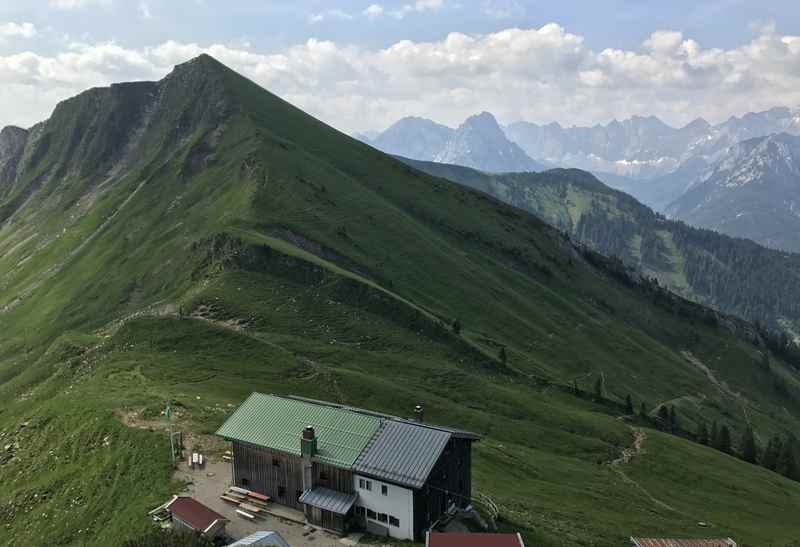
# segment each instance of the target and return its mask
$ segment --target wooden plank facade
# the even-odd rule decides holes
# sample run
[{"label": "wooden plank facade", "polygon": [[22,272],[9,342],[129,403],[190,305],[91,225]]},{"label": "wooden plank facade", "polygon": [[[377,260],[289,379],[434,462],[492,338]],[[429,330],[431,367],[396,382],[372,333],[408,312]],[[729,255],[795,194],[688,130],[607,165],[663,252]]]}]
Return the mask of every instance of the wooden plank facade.
[{"label": "wooden plank facade", "polygon": [[[269,496],[274,502],[303,511],[310,523],[330,530],[346,532],[347,519],[340,515],[305,506],[298,500],[303,492],[303,457],[235,440],[232,444],[233,458],[233,481],[236,486],[254,491]],[[319,462],[312,462],[313,484],[347,494],[355,493],[352,471]]]},{"label": "wooden plank facade", "polygon": [[414,491],[414,532],[416,541],[422,541],[427,530],[443,516],[452,504],[461,509],[471,505],[471,450],[472,440],[453,437],[448,442],[447,446],[431,472],[427,481],[422,488]]}]

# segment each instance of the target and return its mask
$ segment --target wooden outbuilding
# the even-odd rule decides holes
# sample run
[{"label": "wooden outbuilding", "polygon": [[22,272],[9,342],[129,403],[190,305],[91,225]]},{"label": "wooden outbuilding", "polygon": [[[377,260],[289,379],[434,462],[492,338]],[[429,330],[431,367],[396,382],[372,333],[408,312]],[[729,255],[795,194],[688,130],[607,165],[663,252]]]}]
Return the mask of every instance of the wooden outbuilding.
[{"label": "wooden outbuilding", "polygon": [[190,497],[184,496],[176,496],[163,507],[171,514],[173,527],[178,530],[187,530],[200,533],[206,536],[213,538],[220,536],[224,533],[226,525],[229,521],[225,517]]}]

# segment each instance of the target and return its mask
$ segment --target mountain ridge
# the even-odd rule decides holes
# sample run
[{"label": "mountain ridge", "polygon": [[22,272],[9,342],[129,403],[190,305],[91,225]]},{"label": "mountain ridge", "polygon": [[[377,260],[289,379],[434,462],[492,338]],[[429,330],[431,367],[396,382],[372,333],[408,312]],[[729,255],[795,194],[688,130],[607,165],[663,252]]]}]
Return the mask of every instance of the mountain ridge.
[{"label": "mountain ridge", "polygon": [[727,155],[718,163],[711,166],[694,180],[684,193],[667,208],[667,214],[692,224],[736,236],[749,238],[769,247],[800,252],[800,206],[796,199],[800,174],[800,137],[781,133],[744,141],[732,147]]}]

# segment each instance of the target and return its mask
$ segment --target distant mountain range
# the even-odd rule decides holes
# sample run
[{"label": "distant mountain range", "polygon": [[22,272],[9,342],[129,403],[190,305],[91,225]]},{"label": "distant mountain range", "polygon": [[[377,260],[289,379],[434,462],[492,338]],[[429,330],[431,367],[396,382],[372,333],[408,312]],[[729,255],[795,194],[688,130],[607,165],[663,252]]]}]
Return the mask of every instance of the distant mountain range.
[{"label": "distant mountain range", "polygon": [[719,162],[709,167],[693,180],[687,191],[666,208],[668,215],[696,226],[708,228],[734,236],[748,238],[769,247],[800,252],[800,137],[782,133],[775,135],[748,140],[731,147]]},{"label": "distant mountain range", "polygon": [[429,161],[462,165],[489,172],[508,172],[541,171],[546,167],[530,158],[520,146],[509,140],[493,115],[486,112],[468,118],[456,130],[423,118],[411,117],[403,118],[373,139],[363,134],[357,137],[383,151],[395,155]]},{"label": "distant mountain range", "polygon": [[[670,217],[784,250],[800,251],[799,231],[800,215],[795,199],[798,173],[793,168],[795,143],[800,133],[800,110],[782,107],[729,119],[715,126],[700,118],[680,128],[671,127],[654,116],[633,118],[590,127],[563,127],[557,123],[542,125],[520,121],[501,129],[491,114],[484,113],[470,118],[456,130],[422,118],[405,118],[374,138],[361,138],[385,152],[408,158],[461,165],[491,172],[541,171],[551,167],[579,168],[589,171],[611,187],[621,190]],[[728,181],[728,177],[737,177],[737,181]]]}]

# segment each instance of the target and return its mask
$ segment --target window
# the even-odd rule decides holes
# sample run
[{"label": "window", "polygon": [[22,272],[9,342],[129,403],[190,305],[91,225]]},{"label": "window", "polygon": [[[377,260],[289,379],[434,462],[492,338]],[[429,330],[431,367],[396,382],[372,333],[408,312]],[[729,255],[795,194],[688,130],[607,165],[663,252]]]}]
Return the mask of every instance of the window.
[{"label": "window", "polygon": [[389,524],[395,527],[399,527],[400,525],[400,520],[395,517],[390,515],[389,518]]},{"label": "window", "polygon": [[381,513],[379,514],[378,515],[378,521],[385,523],[388,521],[388,517],[387,514]]},{"label": "window", "polygon": [[382,495],[387,496],[388,494],[388,486],[386,485],[381,485],[381,491]]},{"label": "window", "polygon": [[278,497],[280,497],[282,498],[286,496],[286,488],[283,486],[279,486],[278,489]]},{"label": "window", "polygon": [[272,463],[273,467],[277,467],[276,468],[280,467],[280,463],[281,463],[279,459],[273,458]]},{"label": "window", "polygon": [[366,481],[363,479],[359,479],[359,487],[360,489],[364,489],[366,488],[365,483]]},{"label": "window", "polygon": [[368,509],[367,510],[367,514],[368,518],[373,519],[373,520],[377,519],[377,515],[375,511]]},{"label": "window", "polygon": [[363,517],[366,515],[366,509],[362,506],[356,506],[355,511],[356,516]]},{"label": "window", "polygon": [[328,481],[328,475],[326,472],[322,471],[320,471],[319,478],[320,481]]},{"label": "window", "polygon": [[372,489],[372,481],[366,480],[365,483],[365,488],[367,491],[371,491]]},{"label": "window", "polygon": [[245,478],[241,478],[240,483],[241,481],[242,486],[248,486],[249,484],[249,479]]}]

